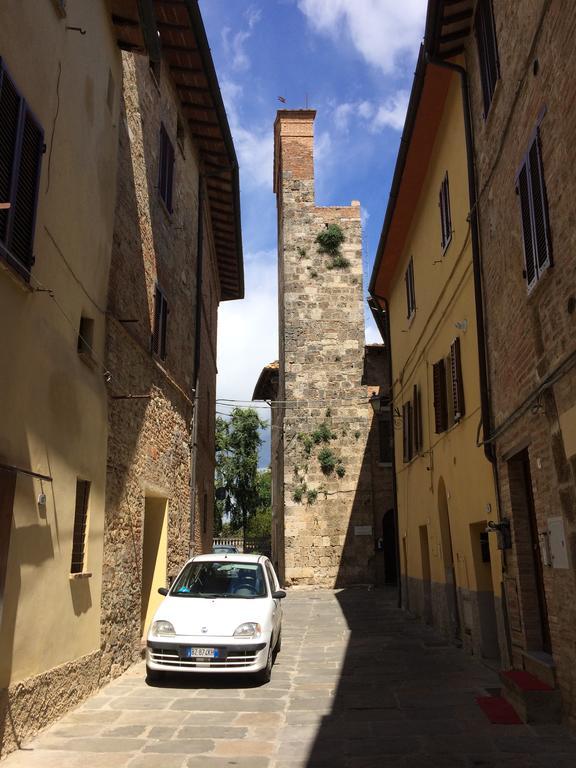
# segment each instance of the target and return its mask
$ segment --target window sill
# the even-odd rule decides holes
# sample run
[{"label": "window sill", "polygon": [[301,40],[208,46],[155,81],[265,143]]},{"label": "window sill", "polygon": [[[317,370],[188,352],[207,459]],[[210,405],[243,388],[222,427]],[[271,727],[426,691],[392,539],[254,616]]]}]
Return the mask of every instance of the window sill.
[{"label": "window sill", "polygon": [[33,293],[34,289],[30,284],[29,280],[22,270],[10,263],[9,259],[6,256],[6,252],[2,250],[2,246],[0,246],[0,268],[2,268],[7,275],[19,288],[27,293]]},{"label": "window sill", "polygon": [[170,223],[174,222],[173,221],[173,217],[174,209],[173,207],[171,212],[161,194],[158,188],[158,198],[160,202],[161,207],[164,213],[167,217]]},{"label": "window sill", "polygon": [[444,258],[453,240],[453,236],[454,232],[452,229],[451,232],[450,236],[445,244],[442,248],[442,258]]},{"label": "window sill", "polygon": [[527,295],[526,294],[527,301],[533,301],[536,296],[540,293],[541,286],[546,284],[553,265],[551,263],[539,276],[537,280],[535,281],[531,287],[527,286],[526,278],[523,277],[523,282],[526,287]]},{"label": "window sill", "polygon": [[70,573],[69,576],[69,580],[72,581],[91,578],[94,574],[91,572],[83,572],[79,573]]}]

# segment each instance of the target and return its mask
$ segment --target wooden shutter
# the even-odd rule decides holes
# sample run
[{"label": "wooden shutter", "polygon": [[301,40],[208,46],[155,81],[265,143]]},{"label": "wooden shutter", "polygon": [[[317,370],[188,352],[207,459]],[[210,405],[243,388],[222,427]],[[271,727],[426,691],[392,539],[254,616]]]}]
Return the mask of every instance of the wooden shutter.
[{"label": "wooden shutter", "polygon": [[29,279],[29,271],[33,264],[33,244],[43,141],[43,132],[0,61],[0,202],[10,203],[10,209],[0,211],[0,251],[6,259],[25,279]]},{"label": "wooden shutter", "polygon": [[413,443],[414,453],[416,454],[420,453],[422,446],[422,428],[421,405],[421,401],[419,389],[417,385],[413,385],[412,411],[413,431]]},{"label": "wooden shutter", "polygon": [[90,481],[78,480],[76,490],[75,514],[74,519],[73,542],[70,573],[82,573],[84,569],[86,536],[87,532],[88,512],[88,504],[90,488]]},{"label": "wooden shutter", "polygon": [[525,273],[528,288],[531,289],[535,283],[538,275],[536,265],[536,258],[534,250],[532,219],[532,209],[529,183],[528,164],[525,162],[518,175],[517,188],[520,204],[524,251]]},{"label": "wooden shutter", "polygon": [[484,117],[487,116],[499,75],[499,69],[498,52],[492,4],[491,0],[478,0],[475,22],[475,30],[480,69],[484,106]]},{"label": "wooden shutter", "polygon": [[551,246],[548,211],[538,131],[536,131],[517,177],[517,192],[519,199],[523,239],[525,274],[528,290],[531,290],[543,273],[551,264]]},{"label": "wooden shutter", "polygon": [[459,421],[465,414],[463,385],[462,378],[460,343],[459,338],[456,338],[451,345],[450,359],[451,363],[452,395],[454,414],[454,422]]},{"label": "wooden shutter", "polygon": [[411,407],[411,403],[408,402],[403,405],[402,413],[403,421],[403,459],[404,463],[408,463],[412,457],[412,428]]},{"label": "wooden shutter", "polygon": [[534,239],[536,258],[539,274],[551,264],[548,211],[541,158],[541,152],[538,133],[537,131],[529,151],[530,177],[534,231]]},{"label": "wooden shutter", "polygon": [[444,250],[446,248],[451,239],[452,233],[451,217],[449,195],[449,187],[448,174],[447,171],[442,182],[439,195],[439,202],[441,218],[441,245]]},{"label": "wooden shutter", "polygon": [[435,430],[436,434],[444,432],[447,428],[447,414],[446,391],[446,384],[445,361],[442,359],[433,365],[433,382],[434,398],[435,422]]}]

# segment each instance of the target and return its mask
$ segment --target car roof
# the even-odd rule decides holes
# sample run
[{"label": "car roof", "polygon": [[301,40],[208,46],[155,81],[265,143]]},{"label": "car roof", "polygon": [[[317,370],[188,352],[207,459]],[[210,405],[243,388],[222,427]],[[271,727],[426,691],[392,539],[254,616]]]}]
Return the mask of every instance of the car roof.
[{"label": "car roof", "polygon": [[263,555],[259,554],[227,553],[212,553],[208,554],[197,555],[191,558],[188,562],[198,562],[221,561],[233,560],[234,562],[251,563],[257,563],[267,558]]}]

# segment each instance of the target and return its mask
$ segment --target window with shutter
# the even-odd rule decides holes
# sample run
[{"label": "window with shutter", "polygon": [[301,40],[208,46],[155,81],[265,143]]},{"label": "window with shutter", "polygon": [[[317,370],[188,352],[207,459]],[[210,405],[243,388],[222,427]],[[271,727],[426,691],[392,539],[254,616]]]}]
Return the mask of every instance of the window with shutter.
[{"label": "window with shutter", "polygon": [[409,320],[416,311],[414,281],[414,275],[413,260],[411,257],[405,275],[406,296],[407,302],[407,316]]},{"label": "window with shutter", "polygon": [[153,354],[157,354],[160,359],[165,360],[167,352],[167,327],[168,305],[167,301],[158,285],[155,290],[154,315],[154,320],[151,345]]},{"label": "window with shutter", "polygon": [[174,148],[163,123],[162,122],[160,134],[160,151],[159,174],[159,189],[161,197],[165,204],[168,211],[172,214],[173,208],[172,202],[173,198],[173,178],[175,157]]},{"label": "window with shutter", "polygon": [[413,454],[413,438],[412,415],[412,404],[409,402],[403,405],[402,413],[403,421],[403,460],[405,464],[411,461]]},{"label": "window with shutter", "polygon": [[516,189],[519,201],[523,240],[525,271],[528,291],[533,288],[547,268],[551,266],[551,243],[547,202],[541,155],[541,150],[538,129],[532,137],[530,147],[517,174],[516,183]]},{"label": "window with shutter", "polygon": [[452,227],[450,206],[449,189],[448,174],[447,171],[442,182],[439,195],[439,203],[441,219],[441,246],[443,250],[446,250],[452,238]]},{"label": "window with shutter", "polygon": [[33,245],[43,142],[43,132],[26,103],[19,93],[0,59],[0,203],[10,206],[0,209],[0,254],[24,279],[28,280],[33,262]]},{"label": "window with shutter", "polygon": [[423,446],[422,433],[422,426],[421,403],[420,392],[418,386],[414,384],[413,389],[412,409],[413,431],[413,442],[414,454],[419,454],[421,451]]},{"label": "window with shutter", "polygon": [[440,359],[437,363],[433,364],[433,390],[434,400],[433,400],[435,415],[435,432],[438,434],[447,430],[447,408],[445,363],[444,359]]},{"label": "window with shutter", "polygon": [[451,393],[453,405],[454,417],[454,422],[458,422],[465,414],[464,398],[461,363],[460,339],[456,338],[451,345],[450,355],[451,377],[452,390]]},{"label": "window with shutter", "polygon": [[492,0],[478,0],[475,21],[475,29],[484,106],[484,117],[487,118],[497,81],[500,75],[498,53],[492,4]]}]

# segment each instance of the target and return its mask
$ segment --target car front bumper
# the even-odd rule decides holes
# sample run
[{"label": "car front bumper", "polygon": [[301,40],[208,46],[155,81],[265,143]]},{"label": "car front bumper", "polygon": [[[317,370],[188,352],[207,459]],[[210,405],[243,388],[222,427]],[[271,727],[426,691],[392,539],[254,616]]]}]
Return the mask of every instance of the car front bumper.
[{"label": "car front bumper", "polygon": [[[270,639],[262,638],[255,642],[235,641],[231,638],[179,637],[177,641],[171,639],[151,639],[147,640],[146,663],[148,668],[157,671],[222,673],[227,672],[257,672],[266,666]],[[187,656],[189,648],[212,648],[218,651],[218,658]]]}]

